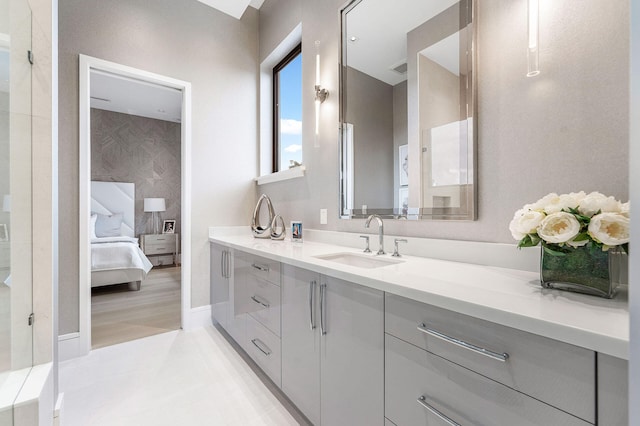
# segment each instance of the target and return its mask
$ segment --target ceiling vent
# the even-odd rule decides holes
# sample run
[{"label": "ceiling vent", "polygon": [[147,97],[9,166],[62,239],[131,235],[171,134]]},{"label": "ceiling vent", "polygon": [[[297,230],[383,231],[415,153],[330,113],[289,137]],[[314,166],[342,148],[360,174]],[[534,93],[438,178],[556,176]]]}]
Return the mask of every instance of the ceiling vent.
[{"label": "ceiling vent", "polygon": [[406,62],[404,62],[391,68],[394,71],[402,75],[406,74],[407,72],[408,67]]}]

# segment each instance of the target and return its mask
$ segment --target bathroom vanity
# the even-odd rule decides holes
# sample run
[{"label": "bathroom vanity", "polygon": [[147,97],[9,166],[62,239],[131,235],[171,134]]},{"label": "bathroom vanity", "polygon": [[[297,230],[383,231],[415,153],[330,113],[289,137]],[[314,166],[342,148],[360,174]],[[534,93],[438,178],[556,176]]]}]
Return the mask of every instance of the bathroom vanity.
[{"label": "bathroom vanity", "polygon": [[254,239],[248,231],[210,230],[212,317],[314,425],[422,425],[426,424],[481,425],[627,425],[628,309],[624,290],[613,301],[541,288],[535,272],[410,256],[377,256],[348,245],[305,240],[304,244]]}]

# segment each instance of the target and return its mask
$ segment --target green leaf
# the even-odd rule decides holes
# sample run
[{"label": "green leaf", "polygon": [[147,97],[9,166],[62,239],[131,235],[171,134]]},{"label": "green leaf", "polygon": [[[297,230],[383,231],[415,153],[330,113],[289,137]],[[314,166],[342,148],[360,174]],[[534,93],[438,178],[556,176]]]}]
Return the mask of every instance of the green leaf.
[{"label": "green leaf", "polygon": [[540,238],[535,234],[528,234],[520,240],[518,244],[518,248],[529,247],[533,247],[538,245],[540,241]]},{"label": "green leaf", "polygon": [[576,236],[573,240],[576,241],[582,241],[589,240],[589,236],[588,233],[584,232],[586,233],[581,233]]}]

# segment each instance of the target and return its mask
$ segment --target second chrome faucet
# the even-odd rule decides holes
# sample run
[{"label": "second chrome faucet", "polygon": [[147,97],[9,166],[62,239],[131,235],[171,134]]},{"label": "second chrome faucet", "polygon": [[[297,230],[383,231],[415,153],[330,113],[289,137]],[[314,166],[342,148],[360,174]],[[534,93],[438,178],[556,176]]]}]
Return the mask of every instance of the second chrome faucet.
[{"label": "second chrome faucet", "polygon": [[365,223],[365,228],[369,228],[372,219],[376,219],[378,224],[379,246],[378,250],[377,255],[381,255],[385,254],[384,247],[384,226],[382,218],[376,214],[371,214],[367,219]]}]

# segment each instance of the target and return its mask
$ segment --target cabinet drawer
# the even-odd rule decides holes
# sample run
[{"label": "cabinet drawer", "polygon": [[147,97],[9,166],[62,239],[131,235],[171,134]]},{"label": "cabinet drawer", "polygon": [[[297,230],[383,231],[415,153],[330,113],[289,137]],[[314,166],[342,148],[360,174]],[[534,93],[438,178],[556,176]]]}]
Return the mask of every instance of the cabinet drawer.
[{"label": "cabinet drawer", "polygon": [[170,243],[165,244],[146,244],[144,248],[144,253],[147,255],[174,253],[175,251],[175,246]]},{"label": "cabinet drawer", "polygon": [[385,416],[397,426],[444,424],[430,408],[436,410],[454,422],[464,426],[468,425],[499,426],[507,425],[530,426],[550,425],[559,426],[588,426],[589,423],[467,369],[389,335],[386,335],[385,354]]},{"label": "cabinet drawer", "polygon": [[175,242],[176,234],[165,234],[153,235],[144,235],[143,238],[145,246],[153,244],[166,244],[170,246],[173,245],[175,246]]},{"label": "cabinet drawer", "polygon": [[[595,424],[595,353],[582,348],[453,312],[387,293],[385,301],[385,332],[481,374]],[[448,340],[428,334],[427,329],[500,355],[504,353],[508,354],[506,361],[491,358],[481,353],[457,345]]]},{"label": "cabinet drawer", "polygon": [[247,314],[247,342],[244,348],[250,356],[271,379],[278,387],[281,387],[281,351],[280,338],[271,332],[252,317]]},{"label": "cabinet drawer", "polygon": [[268,282],[254,277],[247,282],[246,297],[246,311],[257,320],[278,336],[281,336],[281,325],[280,321],[281,315],[281,302],[280,287]]},{"label": "cabinet drawer", "polygon": [[268,281],[276,285],[280,286],[280,262],[275,261],[245,253],[242,254],[247,265],[249,274],[261,279]]}]

